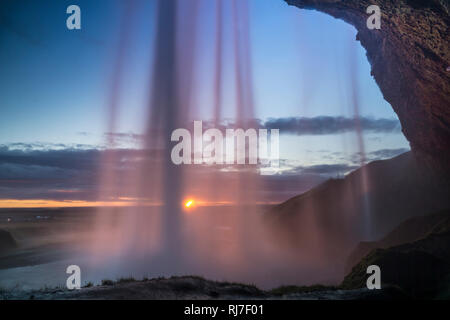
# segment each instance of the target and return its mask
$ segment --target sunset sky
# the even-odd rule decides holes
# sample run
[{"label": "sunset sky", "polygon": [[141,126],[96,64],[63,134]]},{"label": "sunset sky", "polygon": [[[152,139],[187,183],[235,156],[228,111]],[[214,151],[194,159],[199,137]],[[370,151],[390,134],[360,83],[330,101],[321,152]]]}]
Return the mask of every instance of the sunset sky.
[{"label": "sunset sky", "polygon": [[[132,35],[125,53],[125,70],[122,82],[119,120],[116,132],[108,133],[107,107],[119,38],[124,1],[114,0],[41,1],[23,0],[2,0],[0,8],[0,207],[50,206],[123,205],[132,203],[133,195],[126,194],[121,198],[105,202],[97,200],[100,160],[106,152],[119,153],[127,168],[133,167],[143,154],[140,146],[149,92],[155,33],[155,2],[150,0],[136,1],[136,14],[129,25]],[[385,100],[371,75],[365,51],[355,39],[356,31],[349,25],[323,14],[291,7],[281,0],[249,0],[250,20],[250,45],[255,106],[255,117],[262,125],[280,128],[280,148],[281,166],[279,175],[264,178],[267,183],[260,191],[260,202],[281,201],[306,190],[330,177],[342,176],[359,166],[356,134],[345,125],[345,120],[354,116],[351,100],[350,73],[351,51],[356,50],[360,107],[367,160],[386,159],[409,150],[409,145],[401,132],[396,114]],[[215,20],[215,1],[200,0],[195,51],[195,88],[193,99],[196,111],[185,116],[187,125],[194,120],[208,120],[212,118]],[[224,118],[234,119],[235,102],[230,2],[225,0],[224,11],[223,94]],[[81,6],[82,30],[66,29],[66,8],[73,3]],[[106,150],[105,143],[108,134],[116,137],[119,145],[117,150]],[[202,194],[201,183],[193,193]],[[304,117],[304,121],[294,121],[298,117]]]}]

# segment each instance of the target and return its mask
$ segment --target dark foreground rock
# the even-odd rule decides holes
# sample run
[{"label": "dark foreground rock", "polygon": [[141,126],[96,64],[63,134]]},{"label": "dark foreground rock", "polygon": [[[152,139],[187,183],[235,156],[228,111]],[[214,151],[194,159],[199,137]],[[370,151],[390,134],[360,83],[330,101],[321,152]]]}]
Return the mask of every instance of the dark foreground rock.
[{"label": "dark foreground rock", "polygon": [[387,235],[378,241],[368,242],[360,242],[350,255],[346,264],[346,273],[350,272],[354,266],[373,250],[378,249],[386,249],[392,247],[417,241],[423,239],[432,234],[438,234],[443,232],[450,231],[450,210],[447,210],[434,214],[410,218],[402,223]]},{"label": "dark foreground rock", "polygon": [[12,291],[0,291],[0,299],[44,299],[59,300],[63,299],[86,300],[136,300],[149,299],[153,300],[186,299],[219,299],[232,300],[249,299],[253,300],[272,299],[313,300],[322,300],[326,299],[337,300],[382,300],[403,299],[407,297],[399,290],[393,287],[387,287],[382,290],[357,289],[353,290],[341,290],[337,288],[317,287],[284,287],[269,291],[263,291],[254,286],[236,283],[210,281],[200,277],[190,276],[166,278],[138,281],[126,279],[115,282],[105,280],[101,286],[85,287],[79,290],[70,291],[63,289],[44,290],[28,292]]},{"label": "dark foreground rock", "polygon": [[379,266],[381,270],[381,280],[383,284],[394,285],[404,290],[414,298],[450,298],[450,231],[433,233],[423,239],[414,242],[393,247],[386,249],[375,249],[360,261],[345,278],[342,284],[342,288],[349,289],[353,289],[366,287],[367,275],[366,271],[368,266],[373,265]]},{"label": "dark foreground rock", "polygon": [[17,245],[14,239],[11,234],[7,231],[3,230],[0,230],[0,254],[2,254],[15,248],[16,248]]},{"label": "dark foreground rock", "polygon": [[408,294],[415,298],[450,298],[450,211],[444,211],[439,213],[408,219],[379,241],[360,243],[350,256],[347,265],[353,267],[342,283],[342,288],[351,289],[366,287],[366,280],[368,276],[366,270],[369,265],[378,265],[381,270],[381,279],[383,283],[400,287]]}]

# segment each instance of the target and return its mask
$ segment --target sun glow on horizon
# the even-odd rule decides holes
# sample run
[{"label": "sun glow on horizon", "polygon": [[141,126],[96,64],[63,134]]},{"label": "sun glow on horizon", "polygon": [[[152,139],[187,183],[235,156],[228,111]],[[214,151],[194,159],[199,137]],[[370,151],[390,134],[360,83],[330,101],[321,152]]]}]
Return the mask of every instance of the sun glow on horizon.
[{"label": "sun glow on horizon", "polygon": [[[133,198],[120,197],[116,200],[108,201],[95,201],[73,200],[60,200],[38,199],[0,199],[0,209],[17,208],[59,208],[82,207],[122,207],[145,206],[162,206],[164,203],[149,201],[139,201]],[[192,209],[195,207],[222,206],[228,206],[235,205],[235,203],[231,201],[218,201],[212,202],[199,200],[195,200],[190,198],[183,202],[183,207],[187,210]],[[277,204],[280,202],[255,202],[254,205],[270,205]]]},{"label": "sun glow on horizon", "polygon": [[7,208],[55,208],[78,207],[121,207],[133,205],[134,203],[123,201],[93,201],[71,200],[58,200],[36,199],[23,200],[21,199],[0,199],[0,208],[4,209]]},{"label": "sun glow on horizon", "polygon": [[191,208],[194,204],[194,200],[190,199],[191,200],[186,201],[185,206],[187,208]]}]

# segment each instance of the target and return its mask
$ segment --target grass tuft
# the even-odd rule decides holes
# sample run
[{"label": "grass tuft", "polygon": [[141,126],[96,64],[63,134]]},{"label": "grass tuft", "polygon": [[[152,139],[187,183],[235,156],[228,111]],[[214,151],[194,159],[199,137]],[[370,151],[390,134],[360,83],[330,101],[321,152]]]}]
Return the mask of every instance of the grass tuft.
[{"label": "grass tuft", "polygon": [[331,290],[336,290],[337,288],[338,287],[330,286],[319,285],[303,286],[298,286],[291,285],[287,286],[281,286],[273,289],[269,291],[269,293],[275,295],[279,296],[292,294],[305,293],[322,291]]},{"label": "grass tuft", "polygon": [[106,286],[110,286],[114,285],[114,281],[113,281],[109,279],[104,279],[101,281],[101,285]]},{"label": "grass tuft", "polygon": [[124,278],[119,278],[117,281],[117,283],[123,283],[136,282],[136,279],[132,277],[128,277]]}]

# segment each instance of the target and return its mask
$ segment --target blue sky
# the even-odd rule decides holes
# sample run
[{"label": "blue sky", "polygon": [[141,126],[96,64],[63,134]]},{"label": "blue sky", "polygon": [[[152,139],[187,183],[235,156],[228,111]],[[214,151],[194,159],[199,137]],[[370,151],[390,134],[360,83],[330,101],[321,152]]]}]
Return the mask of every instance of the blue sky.
[{"label": "blue sky", "polygon": [[[0,3],[0,145],[10,148],[13,143],[33,143],[45,146],[84,144],[94,148],[104,143],[107,130],[107,109],[125,1],[115,0],[36,1],[30,0],[5,0]],[[363,48],[355,41],[356,31],[350,25],[319,12],[302,10],[288,5],[283,0],[249,0],[250,18],[250,43],[256,118],[264,120],[271,118],[338,116],[353,118],[350,82],[351,51],[356,51],[357,78],[359,86],[360,115],[372,119],[397,119],[396,114],[385,100],[370,73],[370,67]],[[125,55],[125,71],[122,80],[118,132],[139,134],[143,132],[147,101],[149,93],[155,34],[155,0],[137,0],[135,15],[129,24],[132,32]],[[336,164],[354,165],[351,159],[358,150],[355,134],[351,132],[323,135],[294,135],[281,132],[280,157],[288,164],[287,171],[297,166]],[[194,120],[208,120],[212,117],[214,55],[215,1],[199,0],[198,33],[196,50],[194,102],[199,112],[185,117]],[[233,118],[235,107],[231,14],[231,1],[224,0],[224,25],[223,94],[224,116]],[[394,132],[384,131],[366,132],[364,136],[366,152],[391,157],[410,148],[400,130]],[[66,8],[72,4],[80,5],[82,17],[82,30],[68,30],[66,26]]]},{"label": "blue sky", "polygon": [[[97,144],[105,127],[105,113],[111,74],[113,70],[115,49],[117,45],[123,0],[75,1],[82,9],[82,31],[67,31],[65,24],[65,8],[74,1],[20,1],[1,4],[10,8],[1,14],[7,16],[0,29],[0,61],[2,71],[0,75],[1,116],[0,121],[0,143],[41,141]],[[359,71],[361,114],[377,118],[396,118],[395,113],[382,96],[370,74],[370,68],[363,49],[355,40],[355,30],[346,23],[317,12],[300,10],[278,0],[251,0],[250,4],[251,20],[251,46],[257,118],[301,116],[338,115],[351,116],[348,97],[349,93],[349,50],[356,46]],[[142,115],[145,111],[154,32],[154,1],[140,1],[136,18],[131,24],[133,31],[126,59],[126,69],[120,115],[120,130],[138,132],[143,130]],[[200,6],[197,69],[198,88],[196,102],[204,113],[199,116],[207,118],[211,103],[211,95],[214,37],[214,1],[202,1]],[[233,104],[232,51],[230,45],[230,30],[225,30],[224,87],[227,105]],[[225,21],[229,20],[229,2],[225,1]],[[81,131],[91,135],[78,135]]]}]

